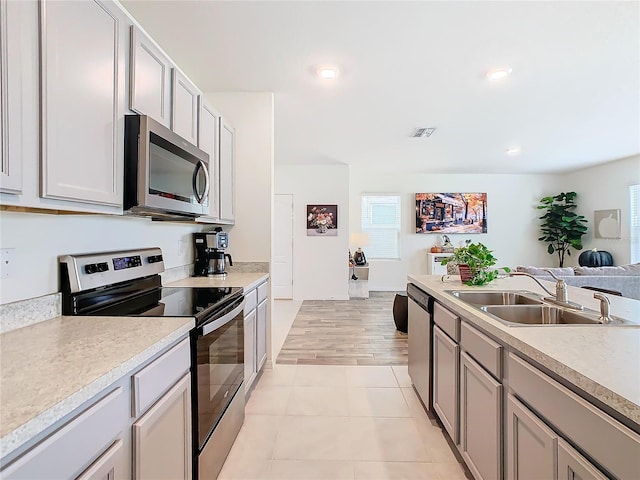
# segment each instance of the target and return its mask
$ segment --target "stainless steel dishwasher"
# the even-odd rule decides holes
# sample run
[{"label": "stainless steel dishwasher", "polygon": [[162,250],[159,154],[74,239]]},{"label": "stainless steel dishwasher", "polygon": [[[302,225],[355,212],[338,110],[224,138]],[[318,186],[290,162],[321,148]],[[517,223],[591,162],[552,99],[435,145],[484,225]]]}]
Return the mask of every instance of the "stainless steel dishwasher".
[{"label": "stainless steel dishwasher", "polygon": [[414,387],[426,409],[432,411],[431,394],[431,385],[432,327],[433,298],[413,284],[407,284],[408,304],[408,371]]}]

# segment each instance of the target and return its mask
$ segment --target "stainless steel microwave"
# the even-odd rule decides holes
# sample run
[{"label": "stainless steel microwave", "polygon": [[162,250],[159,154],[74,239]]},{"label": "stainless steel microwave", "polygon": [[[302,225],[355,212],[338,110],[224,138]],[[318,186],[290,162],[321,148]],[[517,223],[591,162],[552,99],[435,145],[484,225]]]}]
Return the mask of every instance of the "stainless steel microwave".
[{"label": "stainless steel microwave", "polygon": [[142,115],[125,115],[125,144],[124,211],[130,214],[149,216],[161,219],[186,218],[209,214],[209,155],[148,116]]}]

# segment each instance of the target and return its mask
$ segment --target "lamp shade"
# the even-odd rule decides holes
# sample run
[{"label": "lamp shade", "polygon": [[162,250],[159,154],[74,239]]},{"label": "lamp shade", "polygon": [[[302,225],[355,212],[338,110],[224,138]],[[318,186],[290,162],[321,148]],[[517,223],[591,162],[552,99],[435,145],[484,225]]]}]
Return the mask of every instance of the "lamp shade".
[{"label": "lamp shade", "polygon": [[359,247],[368,246],[370,242],[369,241],[369,235],[366,233],[351,233],[350,236],[350,246],[355,247]]}]

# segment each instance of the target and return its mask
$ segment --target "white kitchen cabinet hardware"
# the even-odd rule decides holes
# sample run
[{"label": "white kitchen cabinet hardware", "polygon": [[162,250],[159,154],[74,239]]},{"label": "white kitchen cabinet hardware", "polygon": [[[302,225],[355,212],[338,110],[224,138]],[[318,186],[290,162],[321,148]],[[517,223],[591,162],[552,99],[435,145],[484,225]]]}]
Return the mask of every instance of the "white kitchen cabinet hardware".
[{"label": "white kitchen cabinet hardware", "polygon": [[191,479],[192,460],[191,449],[191,376],[187,374],[140,418],[133,425],[133,465],[134,479],[140,480],[156,478],[168,478],[178,480],[186,480]]},{"label": "white kitchen cabinet hardware", "polygon": [[469,356],[464,352],[460,352],[460,441],[459,448],[463,458],[476,479],[481,480],[502,478],[502,385],[498,382]]},{"label": "white kitchen cabinet hardware", "polygon": [[172,116],[171,129],[186,140],[194,145],[198,144],[198,126],[199,106],[201,93],[195,85],[177,69],[173,67],[172,72]]},{"label": "white kitchen cabinet hardware", "polygon": [[220,223],[231,224],[235,224],[235,131],[225,118],[221,117],[219,123],[219,173]]},{"label": "white kitchen cabinet hardware", "polygon": [[[41,1],[40,5],[41,139],[41,197],[116,206],[122,206],[123,159],[124,141],[122,116],[124,112],[126,39],[121,33],[128,18],[114,3],[92,0],[83,2]],[[79,46],[92,53],[88,55],[77,54]]]},{"label": "white kitchen cabinet hardware", "polygon": [[136,26],[131,26],[131,35],[130,78],[130,109],[140,114],[148,115],[168,128],[171,128],[171,76],[172,62],[157,46],[157,45]]}]

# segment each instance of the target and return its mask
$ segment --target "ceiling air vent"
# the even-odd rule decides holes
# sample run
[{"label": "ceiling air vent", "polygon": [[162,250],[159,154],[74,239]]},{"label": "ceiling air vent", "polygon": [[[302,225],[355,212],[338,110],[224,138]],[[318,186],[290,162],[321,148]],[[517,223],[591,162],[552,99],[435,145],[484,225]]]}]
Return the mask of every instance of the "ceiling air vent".
[{"label": "ceiling air vent", "polygon": [[412,137],[430,137],[436,129],[436,127],[432,127],[424,128],[419,127],[414,130]]}]

